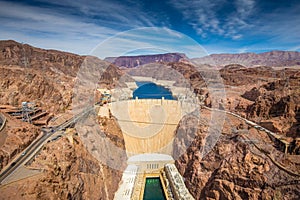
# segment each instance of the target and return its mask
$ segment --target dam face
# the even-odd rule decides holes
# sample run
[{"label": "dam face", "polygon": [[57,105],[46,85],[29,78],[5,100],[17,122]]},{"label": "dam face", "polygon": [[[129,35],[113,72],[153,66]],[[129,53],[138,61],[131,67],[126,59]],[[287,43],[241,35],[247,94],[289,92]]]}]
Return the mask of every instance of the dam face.
[{"label": "dam face", "polygon": [[[121,100],[107,104],[107,112],[99,111],[99,113],[106,113],[106,116],[113,115],[116,119],[122,131],[125,144],[126,153],[128,157],[127,163],[127,167],[123,173],[122,180],[118,190],[115,194],[114,199],[134,200],[149,199],[183,199],[192,200],[193,198],[185,186],[184,182],[174,164],[174,160],[172,156],[173,152],[173,144],[176,134],[179,122],[186,114],[190,114],[198,108],[198,102],[189,102],[182,100],[150,99],[137,99]],[[160,183],[158,187],[152,188],[148,183],[150,179]],[[179,187],[180,194],[175,193]]]},{"label": "dam face", "polygon": [[136,99],[132,100],[120,101],[109,104],[109,108],[112,115],[116,117],[124,136],[126,150],[128,157],[138,154],[149,153],[161,153],[171,155],[172,153],[172,148],[173,140],[177,126],[183,115],[192,111],[196,108],[191,104],[183,104],[179,101],[174,100],[156,99]]}]

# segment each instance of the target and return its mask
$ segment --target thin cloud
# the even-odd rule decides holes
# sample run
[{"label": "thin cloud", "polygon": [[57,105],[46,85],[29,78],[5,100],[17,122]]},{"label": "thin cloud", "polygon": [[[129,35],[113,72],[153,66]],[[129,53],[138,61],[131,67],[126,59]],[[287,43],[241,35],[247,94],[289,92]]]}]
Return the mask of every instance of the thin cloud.
[{"label": "thin cloud", "polygon": [[[154,25],[151,21],[137,10],[128,12],[129,8],[126,8],[122,5],[108,2],[90,2],[91,4],[81,2],[75,1],[53,1],[51,6],[40,7],[16,2],[12,2],[0,1],[0,20],[1,26],[0,35],[0,39],[16,39],[22,42],[29,43],[44,48],[51,48],[84,54],[88,53],[99,43],[109,37],[119,32],[121,27],[128,29],[144,25]],[[99,15],[96,21],[93,17],[86,15]],[[71,9],[61,9],[61,7],[66,7],[69,5]],[[71,13],[77,11],[76,15]]]},{"label": "thin cloud", "polygon": [[300,51],[300,46],[295,46],[291,48],[290,47],[289,51]]},{"label": "thin cloud", "polygon": [[106,40],[102,43],[93,51],[93,55],[103,58],[110,56],[114,56],[116,57],[129,54],[135,53],[136,55],[140,52],[149,51],[149,50],[158,52],[162,53],[171,52],[175,52],[184,53],[190,58],[201,56],[206,54],[205,50],[195,41],[189,37],[183,34],[164,28],[150,28],[145,28],[135,29],[125,32],[116,35]]},{"label": "thin cloud", "polygon": [[300,38],[300,25],[299,27],[300,21],[300,5],[296,5],[291,8],[287,9],[283,9],[279,10],[280,14],[279,16],[277,13],[266,13],[262,16],[263,20],[260,21],[260,25],[262,25],[256,28],[255,32],[263,34],[269,38],[269,42],[276,43],[283,43],[299,44]]},{"label": "thin cloud", "polygon": [[97,1],[87,0],[80,0],[76,1],[72,0],[63,0],[65,1],[57,0],[51,1],[39,1],[44,2],[51,4],[53,8],[54,7],[73,8],[69,11],[76,11],[76,15],[78,15],[81,17],[85,17],[90,19],[93,18],[95,23],[103,23],[108,25],[112,24],[113,25],[117,22],[118,25],[127,27],[134,28],[141,26],[154,26],[153,19],[141,10],[139,4],[135,3],[131,5],[129,4],[120,4],[122,3],[106,0]]},{"label": "thin cloud", "polygon": [[248,18],[249,14],[250,16],[254,10],[255,5],[255,1],[253,0],[237,0],[235,1],[236,9],[238,14],[241,19],[245,19]]},{"label": "thin cloud", "polygon": [[[82,54],[88,54],[96,45],[121,32],[143,27],[162,27],[165,37],[154,31],[146,34],[142,32],[134,34],[127,38],[129,44],[136,41],[135,45],[139,48],[146,48],[148,44],[154,44],[162,47],[164,45],[173,46],[174,51],[180,51],[180,47],[185,52],[196,52],[192,45],[180,43],[184,39],[184,35],[169,29],[174,29],[190,35],[199,42],[204,42],[204,47],[208,47],[209,53],[228,52],[260,51],[264,48],[285,50],[294,49],[299,50],[300,33],[300,3],[294,0],[288,3],[280,4],[272,2],[266,3],[254,0],[235,0],[231,1],[221,0],[212,1],[208,0],[170,0],[166,2],[153,1],[153,7],[142,1],[129,0],[119,1],[101,0],[97,1],[87,0],[56,0],[48,1],[44,0],[26,1],[8,1],[0,0],[0,39],[12,39],[34,45],[43,48],[52,48]],[[109,46],[105,56],[114,55],[114,48]],[[127,47],[121,46],[121,52],[126,52]]]},{"label": "thin cloud", "polygon": [[107,35],[114,34],[114,30],[110,28],[97,26],[96,24],[91,23],[82,21],[77,17],[73,17],[69,15],[56,12],[50,9],[17,4],[8,2],[0,2],[0,21],[3,29],[13,29],[17,32],[21,32],[25,30],[29,30],[33,32],[42,32],[68,36],[73,35],[73,36],[83,34],[81,35],[94,37],[96,36],[101,37],[107,37]]},{"label": "thin cloud", "polygon": [[248,17],[253,14],[255,3],[253,0],[238,0],[234,1],[233,5],[235,9],[225,16],[220,16],[220,10],[224,9],[223,6],[227,2],[224,0],[208,1],[210,0],[193,0],[189,1],[181,0],[171,0],[170,2],[177,10],[181,12],[188,23],[193,27],[197,34],[201,35],[204,39],[208,35],[213,34],[223,36],[234,39],[240,39],[243,35],[239,32],[250,25],[246,22]]},{"label": "thin cloud", "polygon": [[183,16],[188,22],[196,31],[199,34],[203,37],[206,37],[206,31],[217,32],[222,32],[221,28],[219,26],[220,22],[218,19],[214,10],[216,10],[218,6],[222,4],[223,0],[211,1],[207,0],[203,0],[199,1],[195,0],[188,1],[182,0],[171,0],[170,2],[178,11],[182,12]]}]

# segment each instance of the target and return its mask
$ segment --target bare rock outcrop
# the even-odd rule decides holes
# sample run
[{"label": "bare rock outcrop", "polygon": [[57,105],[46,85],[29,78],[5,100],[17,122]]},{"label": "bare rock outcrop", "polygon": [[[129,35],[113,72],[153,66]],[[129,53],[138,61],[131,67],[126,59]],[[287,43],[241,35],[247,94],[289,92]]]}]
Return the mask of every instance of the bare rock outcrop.
[{"label": "bare rock outcrop", "polygon": [[[271,82],[264,85],[258,90],[262,91],[254,98],[254,103],[247,108],[248,118],[261,123],[269,128],[273,131],[281,133],[293,137],[299,137],[300,124],[299,117],[300,102],[299,83],[300,79],[298,78],[292,77],[287,79]],[[258,89],[253,89],[249,92],[244,94],[244,96],[249,98],[249,94],[254,92],[252,91]]]},{"label": "bare rock outcrop", "polygon": [[15,65],[19,66],[23,68],[30,68],[37,69],[43,71],[49,71],[54,69],[61,73],[63,73],[72,76],[76,76],[77,71],[80,66],[85,58],[85,57],[70,53],[53,50],[46,50],[38,48],[33,47],[29,45],[16,42],[12,40],[5,41],[0,41],[0,64],[3,65],[11,65],[9,66]]},{"label": "bare rock outcrop", "polygon": [[[98,161],[86,150],[79,137],[75,135],[72,136],[64,137],[54,142],[47,143],[41,152],[30,165],[31,168],[43,169],[44,171],[41,175],[8,185],[4,188],[1,188],[1,196],[5,199],[70,199],[113,199],[114,194],[118,187],[118,184],[121,179],[122,172],[117,170],[112,169],[102,164]],[[18,192],[14,192],[17,188]]]},{"label": "bare rock outcrop", "polygon": [[[177,139],[174,145],[182,148],[186,148],[186,152],[176,160],[176,165],[179,171],[183,176],[187,187],[195,199],[254,199],[272,199],[280,197],[280,199],[295,199],[299,198],[299,183],[300,169],[298,164],[289,160],[280,152],[279,152],[270,144],[271,142],[267,135],[257,131],[238,119],[228,115],[222,133],[213,149],[207,154],[203,155],[203,150],[206,144],[206,140],[208,132],[209,124],[204,121],[199,125],[197,133],[192,137],[194,139],[189,146],[184,146],[185,142]],[[201,110],[203,116],[209,115],[209,111]],[[287,170],[291,170],[299,175],[292,176]]]},{"label": "bare rock outcrop", "polygon": [[40,132],[38,128],[30,124],[14,119],[9,116],[5,114],[4,115],[7,120],[6,125],[2,131],[1,132],[0,138],[1,142],[0,147],[0,170],[8,164],[18,154],[29,145],[31,144],[31,142],[39,136]]}]

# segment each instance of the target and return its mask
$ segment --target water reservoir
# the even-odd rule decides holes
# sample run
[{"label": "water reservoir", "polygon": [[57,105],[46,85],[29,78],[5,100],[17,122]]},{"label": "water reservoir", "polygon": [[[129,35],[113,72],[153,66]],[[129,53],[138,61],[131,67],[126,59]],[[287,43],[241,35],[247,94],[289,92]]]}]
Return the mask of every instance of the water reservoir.
[{"label": "water reservoir", "polygon": [[133,96],[134,100],[137,96],[140,99],[160,99],[163,97],[170,100],[174,99],[170,90],[162,86],[156,85],[155,83],[149,82],[136,82],[136,83],[139,87],[133,92]]}]

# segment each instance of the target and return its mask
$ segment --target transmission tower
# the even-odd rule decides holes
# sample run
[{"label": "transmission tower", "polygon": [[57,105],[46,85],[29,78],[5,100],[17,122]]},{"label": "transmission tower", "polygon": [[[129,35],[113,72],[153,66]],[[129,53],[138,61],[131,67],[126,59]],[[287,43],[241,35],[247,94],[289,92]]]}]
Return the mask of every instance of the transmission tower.
[{"label": "transmission tower", "polygon": [[23,56],[21,58],[21,66],[22,64],[25,68],[26,69],[27,69],[29,62],[28,58],[26,54],[26,48],[25,50],[24,45],[22,42],[22,54]]},{"label": "transmission tower", "polygon": [[34,103],[30,102],[22,102],[22,121],[32,123],[32,122],[31,118],[30,113],[34,111]]}]

